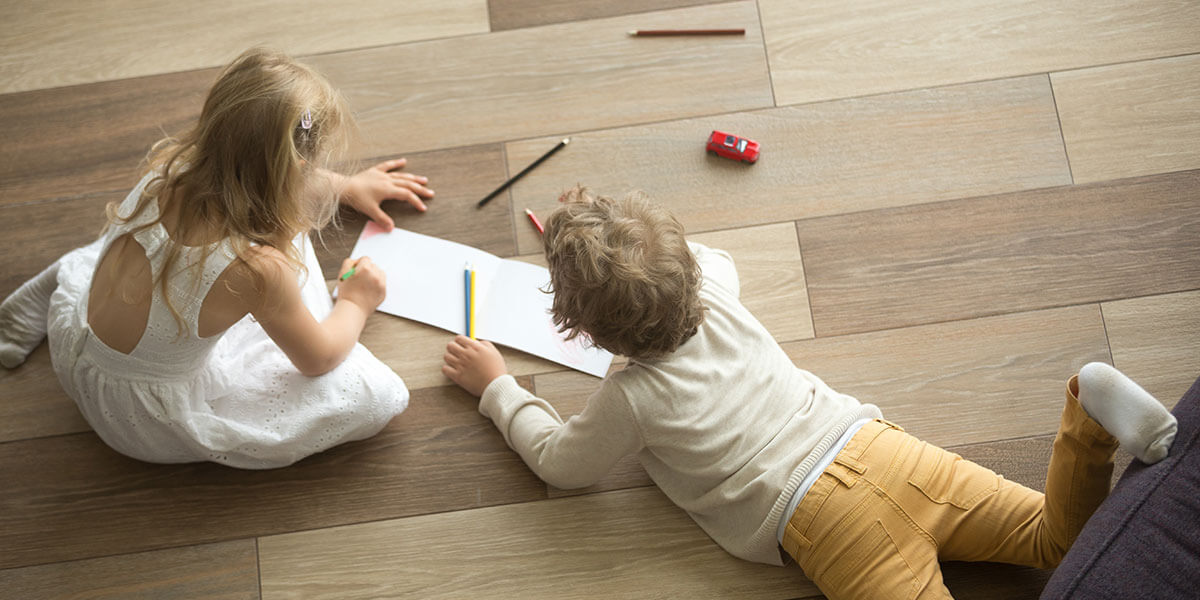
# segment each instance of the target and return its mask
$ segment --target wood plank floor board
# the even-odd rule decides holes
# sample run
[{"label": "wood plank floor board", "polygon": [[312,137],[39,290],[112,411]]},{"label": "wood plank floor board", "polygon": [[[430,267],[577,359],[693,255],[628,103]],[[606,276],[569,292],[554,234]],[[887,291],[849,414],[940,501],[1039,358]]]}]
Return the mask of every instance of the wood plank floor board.
[{"label": "wood plank floor board", "polygon": [[787,598],[816,595],[816,590],[797,567],[781,568],[739,560],[721,550],[680,510],[654,487],[420,517],[261,538],[259,548],[263,598],[335,598],[347,600],[383,596],[434,598],[472,597],[513,598],[677,597],[682,598]]},{"label": "wood plank floor board", "polygon": [[[485,35],[390,46],[315,57],[310,61],[346,94],[364,129],[372,133],[366,155],[386,155],[551,135],[722,112],[773,106],[755,5],[750,2],[736,2],[508,31]],[[625,33],[632,28],[660,28],[696,19],[748,24],[745,37],[634,39]]]},{"label": "wood plank floor board", "polygon": [[47,3],[30,0],[6,2],[0,36],[0,93],[30,90],[188,70],[226,64],[245,49],[257,45],[269,45],[297,55],[333,52],[349,49],[484,32],[489,31],[487,0],[410,0],[402,4],[380,0],[368,0],[299,6],[280,0],[245,3],[199,3],[183,11],[172,5],[138,0],[124,0],[99,4],[84,2]]},{"label": "wood plank floor board", "polygon": [[1200,290],[1180,293],[1129,299],[1103,303],[1101,307],[1112,353],[1112,364],[1133,379],[1167,406],[1172,408],[1200,375]]},{"label": "wood plank floor board", "polygon": [[[603,195],[617,196],[638,189],[672,210],[690,232],[785,221],[1071,183],[1048,79],[1036,76],[809,105],[743,112],[575,134],[570,145],[511,187],[515,207],[529,207],[539,214],[552,210],[561,191],[580,183]],[[705,154],[704,145],[710,131],[716,129],[745,136],[762,143],[762,157],[752,166]],[[553,137],[506,143],[509,169],[528,164],[556,142]],[[521,253],[541,250],[537,234],[521,223],[515,224]]]},{"label": "wood plank floor board", "polygon": [[1075,183],[1082,183],[1172,171],[1200,168],[1200,149],[1195,142],[1200,136],[1200,54],[1100,67],[1050,74]]},{"label": "wood plank floor board", "polygon": [[422,514],[545,499],[545,485],[532,475],[487,419],[477,412],[477,400],[454,387],[415,390],[408,409],[372,439],[342,445],[283,469],[256,471],[235,470],[210,463],[157,466],[128,459],[105,447],[95,434],[85,433],[0,444],[0,470],[7,484],[0,489],[0,569],[214,542]]},{"label": "wood plank floor board", "polygon": [[738,272],[741,301],[779,342],[807,339],[814,337],[811,315],[808,304],[802,261],[794,224],[782,223],[689,235],[687,239],[730,253]]},{"label": "wood plank floor board", "polygon": [[1056,431],[1061,412],[1066,381],[1088,362],[1107,360],[1108,351],[1099,309],[1095,304],[1054,309],[809,340],[783,345],[795,364],[818,375],[835,390],[879,406],[885,417],[923,440],[944,446],[1013,438]]},{"label": "wood plank floor board", "polygon": [[0,146],[0,204],[13,204],[102,192],[127,191],[137,183],[139,166],[152,144],[168,134],[177,134],[192,124],[199,113],[208,89],[217,76],[217,70],[209,69],[15,94],[0,94],[0,125],[5,129],[5,143]]},{"label": "wood plank floor board", "polygon": [[0,570],[0,588],[7,597],[32,600],[72,598],[133,600],[137,599],[190,598],[256,600],[260,599],[256,542],[252,538],[221,543],[202,545],[13,569]]},{"label": "wood plank floor board", "polygon": [[[537,0],[488,0],[489,17],[492,31],[499,31],[557,23],[577,21],[715,3],[726,0]],[[686,24],[687,27],[701,28],[705,27],[724,28],[735,26],[726,22],[701,21]]]},{"label": "wood plank floor board", "polygon": [[27,359],[25,363],[15,369],[0,368],[0,389],[3,400],[0,404],[0,443],[17,440],[89,431],[89,427],[74,403],[63,390],[51,365],[48,344],[44,341]]},{"label": "wood plank floor board", "polygon": [[1200,7],[1194,3],[1156,0],[1131,4],[1117,0],[1074,0],[998,2],[979,0],[917,4],[891,0],[848,3],[832,0],[798,3],[787,0],[759,0],[774,88],[779,105],[847,97],[1170,56],[1200,51]]},{"label": "wood plank floor board", "polygon": [[915,324],[1180,291],[1200,288],[1200,170],[1101,183],[1023,192],[959,201],[799,221],[798,227],[816,333],[825,336],[898,327]]},{"label": "wood plank floor board", "polygon": [[28,280],[38,274],[68,252],[91,243],[97,239],[105,222],[105,207],[109,202],[122,200],[128,194],[126,190],[49,201],[16,205],[0,205],[0,298],[6,297]]}]

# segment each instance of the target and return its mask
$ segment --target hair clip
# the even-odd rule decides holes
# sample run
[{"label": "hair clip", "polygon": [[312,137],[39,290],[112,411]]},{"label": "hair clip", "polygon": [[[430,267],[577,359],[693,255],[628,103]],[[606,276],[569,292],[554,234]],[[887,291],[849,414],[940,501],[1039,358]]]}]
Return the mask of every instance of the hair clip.
[{"label": "hair clip", "polygon": [[310,109],[306,109],[304,113],[301,118],[300,123],[301,128],[307,130],[311,129],[313,121]]}]

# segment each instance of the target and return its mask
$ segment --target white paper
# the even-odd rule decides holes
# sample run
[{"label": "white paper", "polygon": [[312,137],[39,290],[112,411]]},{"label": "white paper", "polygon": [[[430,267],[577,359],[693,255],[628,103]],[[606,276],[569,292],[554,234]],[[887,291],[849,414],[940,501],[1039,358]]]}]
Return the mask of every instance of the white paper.
[{"label": "white paper", "polygon": [[476,337],[514,348],[599,377],[606,374],[613,358],[612,354],[602,349],[588,346],[582,336],[568,342],[553,324],[550,314],[553,296],[541,290],[549,288],[549,273],[544,267],[513,260],[508,260],[469,246],[400,229],[387,233],[369,221],[352,252],[351,257],[369,256],[387,275],[387,296],[377,310],[438,327],[456,333],[466,333],[466,288],[463,269],[469,265],[475,270]]}]

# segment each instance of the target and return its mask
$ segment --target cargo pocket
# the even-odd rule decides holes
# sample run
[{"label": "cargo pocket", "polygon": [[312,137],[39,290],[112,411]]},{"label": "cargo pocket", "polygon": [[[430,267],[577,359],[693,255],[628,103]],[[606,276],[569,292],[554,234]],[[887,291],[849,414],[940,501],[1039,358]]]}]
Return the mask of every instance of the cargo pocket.
[{"label": "cargo pocket", "polygon": [[917,488],[930,500],[939,504],[947,504],[964,509],[970,509],[983,499],[995,493],[999,486],[999,476],[990,470],[964,459],[960,456],[922,441],[919,460],[908,482]]}]

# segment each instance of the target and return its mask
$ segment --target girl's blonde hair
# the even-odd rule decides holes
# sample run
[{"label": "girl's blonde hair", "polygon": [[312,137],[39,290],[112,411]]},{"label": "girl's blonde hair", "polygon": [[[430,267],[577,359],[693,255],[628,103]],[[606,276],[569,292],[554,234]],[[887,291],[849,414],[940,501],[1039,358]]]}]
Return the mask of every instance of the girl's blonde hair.
[{"label": "girl's blonde hair", "polygon": [[[337,190],[322,188],[322,178],[313,176],[317,167],[326,168],[344,158],[356,129],[344,99],[323,76],[280,52],[258,48],[246,51],[223,70],[207,96],[197,124],[178,138],[168,137],[155,144],[147,157],[152,175],[131,215],[119,216],[116,202],[107,205],[109,225],[135,220],[151,202],[163,201],[177,206],[179,233],[197,228],[232,242],[234,254],[244,263],[251,244],[271,247],[281,252],[294,269],[304,269],[302,257],[291,242],[298,234],[321,229],[336,217]],[[169,300],[167,280],[182,251],[179,242],[169,242],[165,266],[155,279],[183,332],[183,321]],[[138,231],[162,222],[162,213],[158,218],[133,230]],[[203,253],[206,258],[216,246],[211,245]],[[203,262],[191,266],[199,274]]]},{"label": "girl's blonde hair", "polygon": [[674,351],[697,331],[706,311],[699,297],[701,274],[698,264],[687,245],[682,225],[668,212],[636,192],[620,200],[591,196],[584,187],[576,187],[559,198],[564,204],[547,219],[543,241],[554,295],[552,310],[553,323],[571,339],[585,333],[596,346],[636,359],[655,359]]}]

